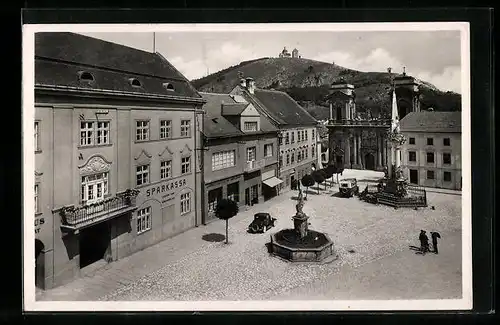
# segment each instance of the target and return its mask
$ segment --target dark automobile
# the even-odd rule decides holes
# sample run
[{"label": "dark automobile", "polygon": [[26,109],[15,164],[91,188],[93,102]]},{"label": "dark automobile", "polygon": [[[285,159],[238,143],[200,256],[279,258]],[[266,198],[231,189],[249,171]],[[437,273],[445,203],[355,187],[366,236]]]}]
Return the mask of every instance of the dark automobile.
[{"label": "dark automobile", "polygon": [[349,179],[344,179],[339,182],[339,191],[341,196],[346,197],[352,197],[353,195],[357,195],[359,192],[359,188],[357,184],[357,180],[354,178],[347,178]]},{"label": "dark automobile", "polygon": [[271,228],[275,226],[276,219],[271,217],[269,213],[258,213],[254,215],[254,219],[250,225],[248,227],[248,232],[253,233],[263,233]]}]

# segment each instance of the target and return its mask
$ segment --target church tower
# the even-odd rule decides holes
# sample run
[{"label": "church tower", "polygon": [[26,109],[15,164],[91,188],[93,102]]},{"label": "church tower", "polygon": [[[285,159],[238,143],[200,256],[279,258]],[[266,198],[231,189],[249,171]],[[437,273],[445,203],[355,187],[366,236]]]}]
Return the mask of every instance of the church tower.
[{"label": "church tower", "polygon": [[394,86],[396,94],[398,110],[399,120],[403,119],[408,113],[413,112],[420,112],[419,90],[419,86],[414,77],[406,75],[406,71],[403,71],[403,74],[394,78]]}]

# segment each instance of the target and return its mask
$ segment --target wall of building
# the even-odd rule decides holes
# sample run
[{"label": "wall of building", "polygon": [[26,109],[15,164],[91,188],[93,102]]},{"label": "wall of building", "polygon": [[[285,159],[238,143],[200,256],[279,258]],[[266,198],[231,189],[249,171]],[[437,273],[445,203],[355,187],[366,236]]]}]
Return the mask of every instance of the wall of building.
[{"label": "wall of building", "polygon": [[[445,188],[450,189],[461,189],[461,134],[455,133],[441,133],[403,132],[407,140],[402,149],[402,157],[401,163],[406,177],[410,180],[410,169],[418,170],[418,185],[429,187]],[[450,153],[451,157],[451,164],[443,164],[443,153]],[[434,163],[427,163],[427,152],[434,152]],[[409,152],[414,150],[416,157],[416,162],[409,161]],[[444,172],[451,172],[451,181],[444,181]],[[427,179],[427,170],[434,171],[434,179]],[[444,138],[450,138],[450,146],[444,146]],[[427,145],[427,138],[433,138],[433,145]],[[415,138],[415,144],[410,144],[409,138]]]},{"label": "wall of building", "polygon": [[[41,153],[36,154],[35,161],[37,174],[36,178],[40,185],[39,196],[41,211],[35,217],[37,224],[42,217],[44,223],[38,227],[36,237],[42,241],[45,247],[44,257],[45,288],[49,288],[69,282],[80,275],[79,246],[79,234],[62,231],[59,210],[65,206],[81,206],[81,182],[82,172],[90,162],[96,161],[106,165],[109,171],[108,186],[108,197],[114,197],[117,193],[136,187],[136,165],[145,163],[150,165],[150,183],[138,187],[137,208],[152,207],[152,229],[137,235],[137,215],[116,217],[109,222],[111,231],[110,253],[113,261],[195,226],[196,196],[195,170],[197,163],[195,137],[194,112],[171,105],[165,105],[160,108],[139,109],[135,106],[119,105],[108,106],[102,103],[94,105],[42,97],[48,101],[39,100],[35,110],[36,120],[40,120],[40,129]],[[89,121],[110,121],[109,133],[110,143],[105,145],[86,147],[80,146],[80,124],[82,120]],[[150,119],[150,140],[145,142],[135,142],[136,119]],[[172,119],[173,139],[159,140],[159,118]],[[172,158],[173,170],[172,178],[164,181],[160,180],[160,160]],[[191,212],[180,216],[180,195],[187,191],[191,192]],[[179,138],[180,130],[180,119],[191,119],[191,136],[187,138]],[[183,155],[191,155],[191,172],[180,177],[180,160]],[[164,190],[166,183],[181,181],[182,186],[168,190]]]},{"label": "wall of building", "polygon": [[[317,166],[317,131],[316,127],[300,127],[296,128],[290,128],[282,130],[283,137],[280,146],[280,154],[282,158],[282,164],[280,170],[280,177],[283,181],[280,187],[280,191],[288,191],[291,187],[291,176],[293,175],[296,180],[301,178],[303,175],[312,173],[311,167],[313,164]],[[297,161],[297,151],[304,146],[307,153],[307,158]],[[307,133],[307,140],[298,142],[298,131],[305,130]],[[292,151],[295,155],[294,162],[287,164],[287,160],[286,157],[287,153],[291,155]],[[287,132],[289,135],[290,142],[286,144],[286,136]],[[292,131],[294,134],[294,143],[291,142],[291,137]],[[313,129],[314,131],[314,138],[313,135]]]}]

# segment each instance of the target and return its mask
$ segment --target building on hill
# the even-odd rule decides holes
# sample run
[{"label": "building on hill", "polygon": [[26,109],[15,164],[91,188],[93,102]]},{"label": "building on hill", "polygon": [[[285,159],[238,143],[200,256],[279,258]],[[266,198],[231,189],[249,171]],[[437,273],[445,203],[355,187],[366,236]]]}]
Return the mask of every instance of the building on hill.
[{"label": "building on hill", "polygon": [[201,187],[202,170],[198,162],[201,145],[199,130],[202,123],[202,107],[204,100],[191,84],[161,55],[140,50],[73,33],[42,33],[35,34],[35,119],[34,123],[35,163],[34,187],[35,207],[36,286],[42,289],[56,287],[114,260],[120,259],[201,223],[201,205],[197,198]]},{"label": "building on hill", "polygon": [[203,207],[203,223],[205,224],[215,219],[214,211],[218,201],[223,198],[229,198],[235,201],[241,206],[250,206],[269,199],[277,195],[279,191],[277,187],[282,181],[277,178],[278,170],[278,129],[250,103],[240,96],[226,94],[200,93],[207,102],[204,107],[205,112],[203,132],[204,136],[204,182],[202,186],[204,192]]},{"label": "building on hill", "polygon": [[292,49],[292,58],[297,58],[301,57],[299,56],[299,52],[295,47],[293,51]]},{"label": "building on hill", "polygon": [[317,140],[317,128],[318,122],[303,108],[285,92],[270,90],[265,90],[256,88],[253,78],[246,78],[246,80],[241,80],[240,84],[233,89],[230,93],[234,95],[239,95],[245,98],[248,102],[252,103],[259,113],[267,117],[279,130],[279,138],[278,142],[279,150],[279,173],[278,177],[284,182],[281,185],[281,190],[289,190],[295,180],[299,180],[306,174],[311,173],[312,169],[316,168],[317,158],[316,144]]},{"label": "building on hill", "polygon": [[280,52],[279,56],[280,58],[291,57],[291,55],[286,48],[285,46],[281,52]]},{"label": "building on hill", "polygon": [[461,190],[462,186],[461,159],[461,112],[446,112],[422,111],[420,112],[409,112],[400,122],[400,131],[406,137],[406,142],[402,148],[402,166],[405,177],[413,184],[429,187],[434,187]]}]

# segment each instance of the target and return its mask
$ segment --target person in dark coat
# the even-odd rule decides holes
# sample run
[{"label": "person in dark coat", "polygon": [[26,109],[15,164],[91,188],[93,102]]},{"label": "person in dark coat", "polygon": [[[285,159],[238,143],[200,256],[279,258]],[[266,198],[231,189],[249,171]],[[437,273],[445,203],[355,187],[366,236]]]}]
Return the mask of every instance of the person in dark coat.
[{"label": "person in dark coat", "polygon": [[429,252],[429,242],[428,238],[426,234],[426,231],[422,230],[421,231],[419,237],[420,242],[421,246],[420,248],[423,255],[424,253],[424,256],[426,252]]},{"label": "person in dark coat", "polygon": [[432,243],[433,245],[433,250],[435,254],[438,254],[438,238],[441,238],[439,233],[435,232],[431,232]]}]

